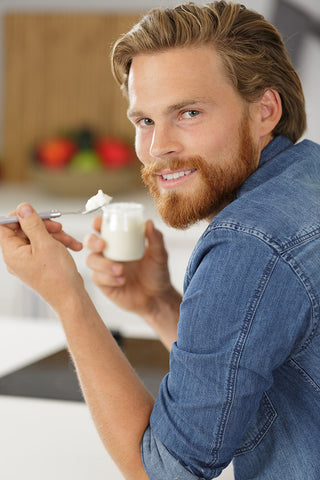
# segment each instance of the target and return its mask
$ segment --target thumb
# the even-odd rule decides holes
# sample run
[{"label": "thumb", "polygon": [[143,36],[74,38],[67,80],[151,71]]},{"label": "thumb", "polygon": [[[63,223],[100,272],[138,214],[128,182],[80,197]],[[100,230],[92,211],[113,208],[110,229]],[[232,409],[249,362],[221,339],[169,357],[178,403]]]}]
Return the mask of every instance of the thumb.
[{"label": "thumb", "polygon": [[19,221],[22,230],[29,239],[31,243],[36,243],[40,235],[44,232],[46,232],[46,229],[42,220],[30,204],[24,203],[18,206],[16,211]]}]

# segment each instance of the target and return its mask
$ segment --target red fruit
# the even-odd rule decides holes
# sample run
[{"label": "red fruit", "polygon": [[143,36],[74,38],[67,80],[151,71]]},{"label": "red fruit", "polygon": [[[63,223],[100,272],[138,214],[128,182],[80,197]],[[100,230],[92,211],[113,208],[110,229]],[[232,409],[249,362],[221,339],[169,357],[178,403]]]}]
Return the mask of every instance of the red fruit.
[{"label": "red fruit", "polygon": [[66,165],[75,153],[77,149],[76,145],[73,141],[69,139],[59,138],[55,138],[50,140],[44,141],[38,148],[36,154],[39,162],[43,165],[49,168],[60,168]]},{"label": "red fruit", "polygon": [[120,139],[112,138],[106,138],[98,139],[95,146],[95,150],[101,159],[103,165],[110,169],[117,169],[122,168],[130,164],[135,159],[134,149],[129,145]]}]

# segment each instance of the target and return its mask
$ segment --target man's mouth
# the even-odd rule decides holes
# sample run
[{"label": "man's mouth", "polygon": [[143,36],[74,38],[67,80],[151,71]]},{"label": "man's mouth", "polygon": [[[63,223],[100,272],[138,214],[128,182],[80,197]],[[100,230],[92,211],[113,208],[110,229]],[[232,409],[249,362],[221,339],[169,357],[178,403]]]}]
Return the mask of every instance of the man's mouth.
[{"label": "man's mouth", "polygon": [[184,177],[192,172],[194,172],[194,170],[190,169],[192,170],[186,170],[183,172],[177,172],[164,174],[160,175],[163,176],[161,177],[168,181],[169,180],[178,180],[178,178],[180,178]]},{"label": "man's mouth", "polygon": [[156,163],[145,166],[142,167],[142,178],[145,184],[149,187],[160,188],[168,191],[174,189],[182,187],[201,171],[201,165],[198,166],[196,161],[193,158],[191,162],[173,160],[166,165],[157,165]]},{"label": "man's mouth", "polygon": [[166,181],[176,180],[188,175],[194,172],[196,170],[194,169],[188,169],[190,170],[181,171],[170,173],[164,173],[160,174],[162,178]]}]

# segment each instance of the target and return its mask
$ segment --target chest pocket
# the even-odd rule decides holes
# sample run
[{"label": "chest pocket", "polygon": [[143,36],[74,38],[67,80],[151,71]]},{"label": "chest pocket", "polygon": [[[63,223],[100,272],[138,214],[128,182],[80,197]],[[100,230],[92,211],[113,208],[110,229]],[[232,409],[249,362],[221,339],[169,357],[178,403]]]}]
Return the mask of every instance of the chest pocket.
[{"label": "chest pocket", "polygon": [[243,437],[242,442],[239,448],[235,452],[235,456],[243,454],[253,450],[260,442],[266,434],[276,418],[277,414],[267,394],[264,393],[258,410],[255,415],[248,427],[248,428]]}]

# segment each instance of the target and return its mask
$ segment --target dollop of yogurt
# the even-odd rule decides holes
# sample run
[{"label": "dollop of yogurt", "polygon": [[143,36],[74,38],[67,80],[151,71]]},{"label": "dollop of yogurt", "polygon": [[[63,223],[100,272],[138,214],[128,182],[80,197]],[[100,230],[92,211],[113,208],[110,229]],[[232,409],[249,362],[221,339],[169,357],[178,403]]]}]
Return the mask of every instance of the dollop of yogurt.
[{"label": "dollop of yogurt", "polygon": [[100,189],[99,189],[97,194],[88,199],[87,203],[86,204],[86,211],[93,210],[93,209],[102,207],[107,204],[112,200],[112,199],[113,198],[106,194]]}]

